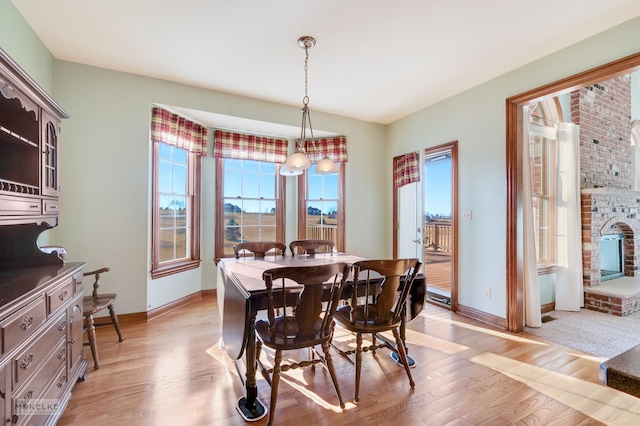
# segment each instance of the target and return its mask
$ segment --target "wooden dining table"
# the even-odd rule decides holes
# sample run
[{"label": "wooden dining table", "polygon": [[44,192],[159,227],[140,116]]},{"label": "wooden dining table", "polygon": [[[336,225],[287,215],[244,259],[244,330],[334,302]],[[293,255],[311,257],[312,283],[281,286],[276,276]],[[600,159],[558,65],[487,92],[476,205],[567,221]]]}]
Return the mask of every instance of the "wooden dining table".
[{"label": "wooden dining table", "polygon": [[[244,357],[246,370],[244,379],[239,368],[238,372],[245,388],[245,395],[240,398],[236,408],[246,421],[256,421],[267,415],[267,408],[257,399],[256,364],[256,344],[255,321],[258,312],[267,309],[267,294],[262,272],[272,268],[296,266],[314,266],[323,264],[344,262],[350,265],[365,259],[357,256],[341,253],[325,253],[312,256],[307,255],[287,256],[269,254],[260,260],[252,257],[228,258],[219,259],[217,288],[222,340],[220,344],[238,367],[238,362]],[[422,275],[415,280],[411,293],[411,305],[406,317],[410,319],[415,317],[424,304],[426,292],[426,278]],[[342,297],[347,298],[352,293],[347,290]]]}]

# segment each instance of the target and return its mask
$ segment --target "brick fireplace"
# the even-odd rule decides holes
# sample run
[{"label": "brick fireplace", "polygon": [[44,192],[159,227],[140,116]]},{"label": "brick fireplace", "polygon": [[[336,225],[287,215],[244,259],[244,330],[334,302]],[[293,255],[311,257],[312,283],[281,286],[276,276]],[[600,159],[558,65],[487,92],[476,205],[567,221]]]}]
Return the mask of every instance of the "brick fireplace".
[{"label": "brick fireplace", "polygon": [[586,308],[621,316],[627,315],[640,310],[640,294],[610,291],[603,285],[601,265],[601,239],[603,235],[621,234],[622,238],[622,270],[624,277],[637,277],[640,273],[639,241],[640,221],[638,212],[640,205],[640,192],[632,191],[633,153],[630,143],[631,113],[631,78],[626,75],[572,92],[571,97],[571,108],[572,122],[580,126],[581,207],[584,293]]}]

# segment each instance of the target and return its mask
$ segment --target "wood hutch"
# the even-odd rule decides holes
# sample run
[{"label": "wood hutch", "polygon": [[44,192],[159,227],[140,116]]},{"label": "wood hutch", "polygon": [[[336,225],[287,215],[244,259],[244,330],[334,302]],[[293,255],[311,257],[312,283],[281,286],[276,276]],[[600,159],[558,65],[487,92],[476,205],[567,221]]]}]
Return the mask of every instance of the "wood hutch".
[{"label": "wood hutch", "polygon": [[59,188],[58,141],[60,122],[69,115],[0,48],[0,416],[5,424],[54,425],[69,401],[74,384],[86,374],[87,361],[83,357],[83,263],[65,263],[58,251],[47,253],[39,249],[37,240],[42,231],[58,225],[58,192]]}]

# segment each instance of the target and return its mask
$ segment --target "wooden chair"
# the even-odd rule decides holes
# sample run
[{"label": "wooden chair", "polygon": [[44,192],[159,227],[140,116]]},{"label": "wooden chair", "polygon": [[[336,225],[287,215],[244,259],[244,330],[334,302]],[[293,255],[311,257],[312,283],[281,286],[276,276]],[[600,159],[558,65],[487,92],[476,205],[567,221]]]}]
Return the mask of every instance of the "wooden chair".
[{"label": "wooden chair", "polygon": [[[400,328],[406,315],[406,301],[421,264],[417,259],[391,259],[387,260],[367,260],[353,263],[353,291],[349,305],[338,308],[334,316],[335,320],[339,325],[356,334],[356,351],[343,351],[341,355],[355,354],[355,363],[356,375],[354,400],[358,403],[362,358],[362,352],[371,351],[374,355],[377,348],[385,347],[376,345],[376,334],[391,330],[396,342],[396,349],[407,374],[412,390],[415,386],[407,357],[405,343],[401,337]],[[373,337],[371,346],[362,347],[362,334],[369,334]]]},{"label": "wooden chair", "polygon": [[[320,363],[329,371],[341,408],[344,406],[330,352],[330,343],[333,335],[334,325],[333,316],[350,269],[347,263],[335,263],[317,266],[287,267],[271,269],[263,273],[268,299],[267,319],[257,320],[255,326],[258,339],[256,350],[256,358],[262,374],[271,386],[269,425],[273,423],[281,371],[310,366],[315,369],[315,364]],[[292,360],[282,365],[282,352],[309,348],[311,353],[310,360],[300,361]],[[269,368],[260,359],[262,344],[275,350],[273,367]],[[295,305],[292,311],[282,308],[282,315],[278,314],[277,308]],[[329,301],[323,304],[323,294],[329,290]],[[322,346],[322,355],[315,349],[316,344]],[[299,285],[291,289],[291,282]]]},{"label": "wooden chair", "polygon": [[335,247],[335,242],[331,240],[309,239],[303,239],[301,240],[295,240],[291,242],[289,246],[291,251],[292,256],[295,256],[297,250],[297,254],[303,254],[305,253],[312,257],[317,253],[323,253],[332,252]]},{"label": "wooden chair", "polygon": [[254,254],[254,258],[259,259],[263,259],[266,253],[274,249],[274,254],[277,255],[279,250],[282,256],[284,257],[286,252],[286,246],[284,243],[273,241],[263,241],[261,242],[247,242],[241,243],[234,245],[234,249],[235,257],[239,258],[241,252],[246,251],[250,252]]},{"label": "wooden chair", "polygon": [[117,294],[111,293],[99,294],[98,290],[100,283],[100,275],[111,270],[107,267],[96,270],[84,273],[83,276],[94,276],[95,280],[93,284],[93,291],[91,296],[85,296],[83,299],[83,308],[85,328],[88,336],[89,344],[94,362],[94,368],[99,370],[100,366],[97,350],[94,317],[94,315],[107,308],[112,322],[99,325],[108,325],[112,323],[121,343],[123,339],[114,306],[115,301]]}]

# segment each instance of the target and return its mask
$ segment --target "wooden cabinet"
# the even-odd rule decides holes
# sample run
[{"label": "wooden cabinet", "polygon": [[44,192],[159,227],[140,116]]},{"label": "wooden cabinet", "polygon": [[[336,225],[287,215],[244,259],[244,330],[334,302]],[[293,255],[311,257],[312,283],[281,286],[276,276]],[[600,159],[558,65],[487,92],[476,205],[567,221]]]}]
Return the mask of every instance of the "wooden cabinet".
[{"label": "wooden cabinet", "polygon": [[36,244],[40,233],[58,224],[59,166],[58,162],[60,121],[68,115],[0,48],[0,419],[6,424],[31,425],[54,425],[71,398],[71,389],[79,378],[84,378],[87,362],[83,357],[82,271],[85,263],[66,263],[58,252],[44,253]]},{"label": "wooden cabinet", "polygon": [[58,162],[60,121],[68,116],[59,105],[25,73],[5,52],[0,49],[0,225],[26,223],[46,224],[44,229],[57,225],[58,215],[59,171]]},{"label": "wooden cabinet", "polygon": [[61,107],[20,68],[4,51],[0,48],[0,269],[63,263],[58,253],[44,253],[37,248],[37,238],[43,231],[58,225],[59,203],[59,137],[61,120],[68,117]]},{"label": "wooden cabinet", "polygon": [[0,413],[4,413],[4,419],[7,424],[25,424],[34,425],[55,424],[69,401],[72,388],[78,379],[83,378],[86,372],[87,362],[83,357],[82,333],[83,263],[70,263],[63,265],[42,266],[0,272],[0,363],[0,394],[4,399],[0,400]]}]

